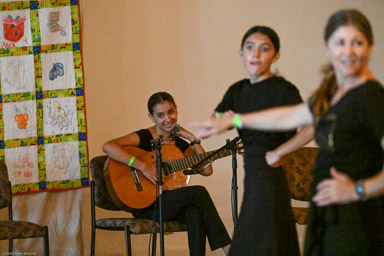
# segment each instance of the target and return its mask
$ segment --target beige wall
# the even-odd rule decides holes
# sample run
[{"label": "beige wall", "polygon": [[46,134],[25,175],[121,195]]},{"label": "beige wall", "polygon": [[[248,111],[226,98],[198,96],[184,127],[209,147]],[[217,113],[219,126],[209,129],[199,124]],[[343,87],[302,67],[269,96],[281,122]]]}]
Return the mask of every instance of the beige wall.
[{"label": "beige wall", "polygon": [[[147,115],[146,102],[149,96],[156,91],[168,91],[174,96],[178,105],[180,125],[184,125],[192,121],[202,120],[210,115],[230,84],[246,76],[239,55],[239,45],[242,36],[249,27],[256,24],[264,24],[272,27],[279,33],[282,44],[280,60],[275,66],[283,76],[298,86],[303,97],[307,98],[316,87],[320,78],[319,69],[326,61],[322,44],[322,32],[328,15],[341,8],[358,8],[368,16],[374,28],[376,45],[371,62],[372,70],[379,80],[384,81],[384,74],[382,70],[384,55],[384,22],[384,2],[380,0],[358,1],[344,0],[241,0],[237,1],[201,0],[185,1],[167,0],[160,1],[138,0],[83,0],[83,49],[85,76],[89,153],[90,158],[102,154],[101,146],[107,140],[150,125]],[[233,229],[230,198],[231,180],[231,158],[225,158],[214,163],[215,174],[209,178],[192,176],[192,184],[201,184],[207,187],[230,233]],[[96,239],[98,255],[122,255],[124,251],[124,234],[115,232],[99,231]],[[166,255],[187,255],[187,241],[185,233],[165,237]],[[90,233],[89,190],[84,188],[84,219],[86,246],[89,253]],[[211,150],[222,146],[226,139],[234,138],[237,134],[233,131],[204,141],[205,148]],[[148,237],[140,237],[133,240],[134,251],[143,256],[148,246]],[[241,200],[243,172],[241,156],[239,159],[239,198]],[[206,255],[224,255],[221,251],[211,252]],[[299,227],[301,241],[304,227]]]}]

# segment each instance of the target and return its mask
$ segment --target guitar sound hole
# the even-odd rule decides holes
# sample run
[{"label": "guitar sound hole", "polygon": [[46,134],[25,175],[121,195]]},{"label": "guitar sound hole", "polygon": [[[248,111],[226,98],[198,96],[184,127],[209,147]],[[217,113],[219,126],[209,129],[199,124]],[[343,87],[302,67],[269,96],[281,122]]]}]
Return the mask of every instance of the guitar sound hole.
[{"label": "guitar sound hole", "polygon": [[169,166],[165,163],[162,164],[163,175],[166,176],[170,175],[171,174],[171,170]]}]

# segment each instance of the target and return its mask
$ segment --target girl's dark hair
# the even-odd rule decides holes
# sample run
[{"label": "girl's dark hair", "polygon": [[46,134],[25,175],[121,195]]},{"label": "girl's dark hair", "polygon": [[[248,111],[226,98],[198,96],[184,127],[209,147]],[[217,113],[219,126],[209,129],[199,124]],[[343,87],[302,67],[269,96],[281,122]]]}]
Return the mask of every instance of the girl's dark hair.
[{"label": "girl's dark hair", "polygon": [[176,106],[175,102],[173,98],[169,93],[165,92],[157,92],[150,97],[147,104],[148,110],[151,115],[153,114],[153,109],[156,104],[168,101],[172,103]]},{"label": "girl's dark hair", "polygon": [[[324,33],[324,40],[326,44],[330,38],[333,34],[339,27],[344,26],[351,25],[358,29],[362,33],[363,33],[367,40],[370,45],[374,44],[372,28],[368,20],[362,13],[357,10],[352,9],[350,10],[341,10],[333,14],[329,19],[326,26]],[[314,94],[311,99],[312,106],[315,118],[315,120],[318,120],[320,116],[327,112],[330,107],[330,102],[333,96],[337,90],[337,85],[335,73],[332,65],[329,63],[321,70],[323,77],[322,81],[320,86]]]},{"label": "girl's dark hair", "polygon": [[280,42],[279,38],[277,34],[272,28],[265,26],[253,26],[255,27],[251,27],[244,35],[242,39],[241,45],[241,49],[243,49],[244,44],[247,38],[253,34],[255,33],[259,33],[267,36],[271,41],[275,49],[276,53],[278,53],[280,48]]}]

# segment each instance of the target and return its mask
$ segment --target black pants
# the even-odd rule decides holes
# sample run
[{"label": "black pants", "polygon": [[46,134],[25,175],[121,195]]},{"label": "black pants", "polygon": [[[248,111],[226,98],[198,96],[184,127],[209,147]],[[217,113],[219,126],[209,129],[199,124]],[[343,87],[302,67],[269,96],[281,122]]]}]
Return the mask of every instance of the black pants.
[{"label": "black pants", "polygon": [[[205,255],[206,237],[207,237],[212,251],[222,247],[230,243],[231,242],[230,238],[222,221],[208,192],[203,186],[191,186],[182,188],[163,192],[163,221],[178,221],[187,225],[188,233],[188,239],[190,254],[192,256],[196,256]],[[154,211],[156,211],[156,220],[159,220],[158,210],[156,209],[157,205],[155,203],[144,209],[135,210],[131,213],[137,218],[152,219]]]}]

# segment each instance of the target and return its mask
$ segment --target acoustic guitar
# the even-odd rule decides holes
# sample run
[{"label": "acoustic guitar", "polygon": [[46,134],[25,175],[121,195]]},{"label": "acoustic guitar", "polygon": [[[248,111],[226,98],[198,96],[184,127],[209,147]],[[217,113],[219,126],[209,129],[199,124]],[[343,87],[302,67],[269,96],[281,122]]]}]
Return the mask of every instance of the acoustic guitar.
[{"label": "acoustic guitar", "polygon": [[[144,208],[149,206],[156,200],[158,195],[156,186],[143,175],[140,170],[137,170],[109,157],[105,164],[104,173],[107,188],[112,200],[120,209],[129,211],[133,208],[138,209]],[[206,159],[205,163],[212,162],[217,159],[232,155],[231,149],[225,149],[214,155],[212,155],[215,151],[206,152],[185,158],[181,151],[175,145],[162,145],[162,162],[161,167],[163,179],[162,190],[172,190],[186,186],[189,181],[189,175],[185,175],[182,171],[190,168],[201,161]],[[152,157],[152,153],[135,147],[128,146],[123,148],[136,158],[149,163],[156,163],[155,157]],[[240,154],[243,153],[243,146],[241,142],[236,142],[236,152]]]}]

